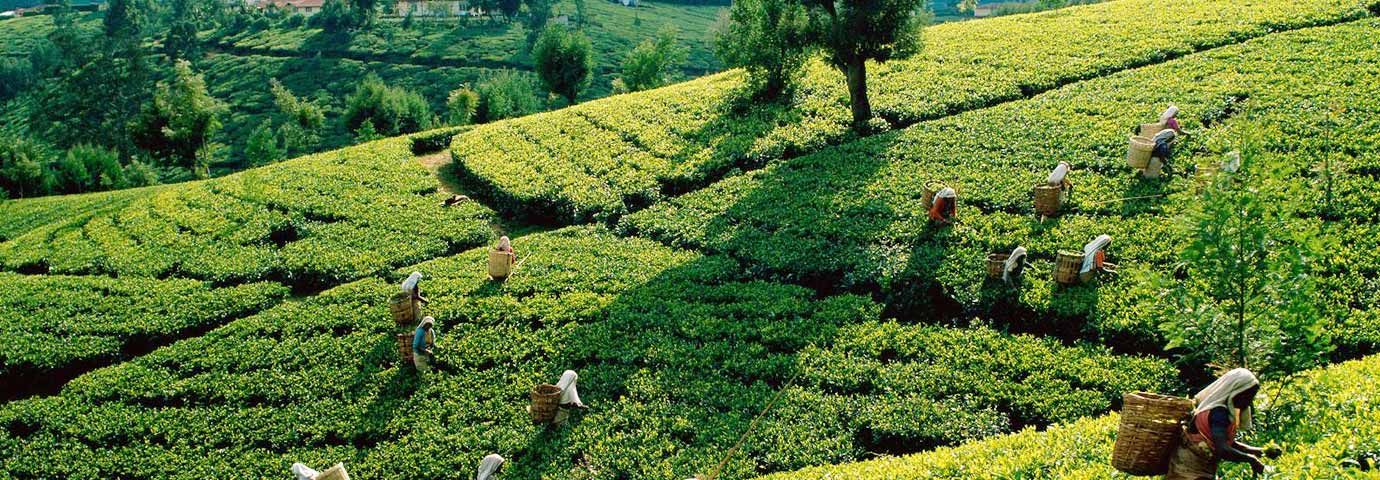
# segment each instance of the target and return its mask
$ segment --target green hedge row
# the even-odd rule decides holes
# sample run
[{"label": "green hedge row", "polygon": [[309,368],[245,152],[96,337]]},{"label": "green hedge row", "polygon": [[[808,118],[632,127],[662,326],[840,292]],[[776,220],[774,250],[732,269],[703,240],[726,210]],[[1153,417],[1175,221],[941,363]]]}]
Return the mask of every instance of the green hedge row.
[{"label": "green hedge row", "polygon": [[[509,459],[504,478],[679,478],[711,468],[779,389],[784,397],[726,471],[737,477],[863,458],[871,451],[907,452],[1105,411],[1115,405],[1116,392],[1140,389],[1175,391],[1174,371],[1165,361],[1116,355],[1097,347],[1002,334],[988,329],[952,329],[878,322],[879,306],[865,298],[847,295],[821,298],[803,287],[750,280],[735,261],[672,249],[650,240],[622,238],[599,228],[572,228],[519,238],[515,245],[524,260],[506,283],[489,282],[483,273],[488,250],[483,248],[399,270],[393,280],[416,268],[428,276],[422,283],[440,327],[439,368],[424,381],[397,364],[394,335],[411,331],[391,324],[386,303],[396,284],[373,279],[349,283],[303,301],[286,304],[72,381],[59,396],[15,402],[0,407],[0,453],[10,474],[19,477],[263,478],[281,475],[294,460],[318,465],[344,460],[359,478],[468,478],[482,455],[497,452]],[[581,397],[592,407],[556,430],[531,425],[524,410],[532,384],[554,381],[567,367],[580,372]]]},{"label": "green hedge row", "polygon": [[[1186,238],[1173,219],[1197,199],[1192,174],[1196,164],[1215,163],[1250,135],[1267,139],[1265,159],[1295,168],[1293,184],[1278,186],[1279,201],[1320,198],[1324,183],[1315,169],[1328,154],[1333,160],[1334,218],[1323,211],[1326,202],[1309,200],[1298,225],[1319,224],[1334,241],[1326,261],[1316,265],[1326,284],[1331,316],[1357,333],[1339,339],[1357,346],[1375,343],[1373,276],[1380,268],[1374,257],[1377,188],[1371,173],[1379,142],[1373,86],[1380,82],[1374,69],[1379,21],[1363,21],[1286,33],[1053,91],[1032,99],[929,122],[739,175],[624,218],[621,229],[676,245],[724,253],[743,260],[751,271],[789,281],[847,290],[881,291],[894,309],[992,317],[1025,331],[1062,332],[1083,328],[1088,335],[1138,350],[1159,348],[1154,325],[1146,324],[1153,293],[1126,279],[1148,269],[1168,271]],[[1173,175],[1165,180],[1140,180],[1124,163],[1129,127],[1152,119],[1170,101],[1183,107],[1185,127],[1196,132],[1180,148]],[[1059,289],[1052,280],[1054,257],[1059,250],[1079,251],[1084,243],[1103,233],[1112,235],[1111,261],[1121,264],[1124,275],[1099,284]],[[1060,160],[1073,164],[1074,193],[1061,216],[1040,220],[1033,211],[1030,189]],[[926,181],[942,181],[959,190],[959,223],[951,228],[930,227],[920,196]],[[1032,265],[1017,289],[986,280],[985,257],[992,252],[1008,252],[1019,244],[1030,249]],[[1317,192],[1293,198],[1299,187],[1317,188]],[[1347,112],[1329,121],[1333,105]]]},{"label": "green hedge row", "polygon": [[284,298],[287,290],[278,284],[258,283],[229,288],[212,288],[200,281],[96,277],[36,276],[0,272],[0,378],[16,374],[30,375],[80,365],[121,359],[122,351],[133,343],[174,340],[187,331],[208,327],[267,308]]},{"label": "green hedge row", "polygon": [[[221,284],[273,279],[305,289],[320,288],[387,271],[392,268],[484,244],[492,240],[491,210],[472,202],[450,207],[440,207],[436,177],[412,159],[413,140],[405,136],[300,158],[207,181],[170,186],[128,194],[101,194],[50,200],[5,202],[0,209],[18,212],[33,220],[24,232],[0,244],[0,263],[4,268],[68,274],[109,274],[125,276],[178,276],[212,281]],[[70,205],[113,196],[119,203],[98,203],[89,210],[61,218],[51,210],[71,211]]]},{"label": "green hedge row", "polygon": [[[1277,470],[1268,479],[1380,479],[1380,406],[1373,401],[1373,383],[1380,379],[1380,357],[1374,356],[1315,370],[1281,388],[1267,384],[1261,391],[1277,397],[1257,400],[1257,431],[1246,434],[1245,442],[1255,445],[1276,444],[1286,452],[1280,459],[1265,461]],[[911,456],[889,457],[865,462],[810,468],[795,472],[764,476],[762,480],[791,480],[845,478],[860,480],[905,478],[921,480],[960,479],[1083,479],[1134,478],[1115,471],[1109,464],[1119,417],[1114,415],[1086,419],[1040,431],[1032,430]],[[1251,478],[1249,469],[1241,465],[1225,464],[1222,478]]]},{"label": "green hedge row", "polygon": [[[735,168],[751,168],[853,140],[845,84],[838,72],[816,61],[807,68],[799,87],[787,104],[755,104],[742,98],[743,74],[739,70],[661,89],[592,102],[551,113],[482,126],[458,138],[452,150],[464,173],[487,185],[505,215],[527,215],[564,224],[615,217],[663,197],[708,184]],[[1277,32],[1368,16],[1366,0],[1265,1],[1246,3],[1223,0],[1170,1],[1135,0],[1074,7],[1055,11],[941,25],[928,29],[922,55],[873,67],[870,83],[873,106],[894,128],[1013,100],[1067,84]]]}]

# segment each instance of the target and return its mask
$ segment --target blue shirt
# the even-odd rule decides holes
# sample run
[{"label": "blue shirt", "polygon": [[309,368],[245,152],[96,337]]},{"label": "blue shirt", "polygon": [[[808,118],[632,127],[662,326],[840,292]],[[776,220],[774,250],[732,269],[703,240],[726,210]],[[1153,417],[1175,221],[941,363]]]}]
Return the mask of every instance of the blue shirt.
[{"label": "blue shirt", "polygon": [[[420,354],[425,355],[425,351],[427,347],[427,343],[426,338],[427,330],[419,326],[415,332],[412,347],[414,355]],[[434,334],[435,328],[433,325],[432,330],[433,334],[432,336],[434,341],[436,335]]]}]

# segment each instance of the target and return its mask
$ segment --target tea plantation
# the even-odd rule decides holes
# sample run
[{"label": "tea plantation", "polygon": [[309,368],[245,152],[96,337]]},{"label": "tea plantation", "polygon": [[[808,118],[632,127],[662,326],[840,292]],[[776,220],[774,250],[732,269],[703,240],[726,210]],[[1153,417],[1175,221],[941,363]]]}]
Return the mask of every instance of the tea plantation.
[{"label": "tea plantation", "polygon": [[[814,479],[837,478],[1126,478],[1108,465],[1123,395],[1136,390],[1188,396],[1203,386],[1199,369],[1178,364],[1153,316],[1157,293],[1142,274],[1173,274],[1187,239],[1179,215],[1200,199],[1207,169],[1233,149],[1256,148],[1246,161],[1280,170],[1279,179],[1261,186],[1281,199],[1306,199],[1286,227],[1319,232],[1325,256],[1305,268],[1319,282],[1326,330],[1338,345],[1326,365],[1264,386],[1251,442],[1284,448],[1271,479],[1378,478],[1380,418],[1373,405],[1380,341],[1377,182],[1380,165],[1380,22],[1377,5],[1353,1],[1117,0],[1090,6],[932,27],[922,56],[876,67],[872,89],[882,119],[868,135],[849,133],[845,88],[838,75],[817,61],[790,104],[759,108],[740,97],[740,70],[522,118],[375,141],[209,180],[107,193],[0,202],[0,426],[0,479],[286,479],[293,461],[321,467],[344,461],[353,479],[469,479],[483,456],[496,452],[508,459],[497,479],[673,479],[722,470],[717,478]],[[1165,179],[1139,179],[1123,162],[1130,127],[1152,120],[1169,102],[1180,106],[1187,135]],[[416,327],[393,323],[388,300],[415,270],[439,330],[435,370],[423,374],[399,358],[397,338]],[[1053,256],[1105,233],[1115,238],[1109,253],[1122,272],[1082,286],[1055,286]],[[567,369],[577,370],[584,410],[571,411],[559,426],[534,425],[526,409],[533,384],[553,382]],[[1041,219],[1032,211],[1030,190],[1059,160],[1073,164],[1074,193],[1059,216]],[[936,180],[958,189],[957,224],[930,226],[920,196]],[[1032,265],[1012,284],[986,278],[986,255],[1028,246]],[[504,282],[487,278],[488,251],[498,235],[511,236],[520,261]],[[447,144],[452,161],[435,172],[435,150]],[[1250,474],[1231,466],[1225,479]],[[452,193],[471,197],[446,207]]]}]

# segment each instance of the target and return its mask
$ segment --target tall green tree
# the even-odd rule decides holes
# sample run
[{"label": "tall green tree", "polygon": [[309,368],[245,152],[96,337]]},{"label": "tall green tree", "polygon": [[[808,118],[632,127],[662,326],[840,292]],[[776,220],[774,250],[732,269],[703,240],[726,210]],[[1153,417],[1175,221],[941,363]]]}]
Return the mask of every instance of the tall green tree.
[{"label": "tall green tree", "polygon": [[434,123],[429,104],[420,94],[402,88],[387,85],[377,76],[371,74],[360,84],[347,100],[345,118],[346,126],[352,131],[360,131],[364,123],[370,123],[368,132],[389,136],[415,132],[427,129]]},{"label": "tall green tree", "polygon": [[674,27],[668,26],[660,31],[655,39],[645,40],[632,50],[623,61],[621,81],[624,88],[628,91],[639,91],[659,87],[668,83],[678,67],[687,59],[687,51],[678,45]]},{"label": "tall green tree", "polygon": [[280,159],[282,154],[277,136],[274,134],[271,122],[265,121],[258,126],[247,139],[244,154],[250,166],[259,166],[272,163]]},{"label": "tall green tree", "polygon": [[297,96],[276,79],[270,79],[270,90],[277,108],[277,121],[280,127],[279,131],[282,138],[284,153],[289,156],[312,150],[320,140],[320,130],[325,126],[325,117],[323,109],[315,103]]},{"label": "tall green tree", "polygon": [[225,106],[209,94],[202,76],[192,70],[191,64],[185,60],[179,60],[174,66],[174,76],[168,81],[159,83],[153,99],[146,107],[135,127],[136,141],[140,147],[168,165],[186,168],[199,177],[206,177],[211,160],[207,153],[216,151],[211,139],[221,128],[220,116],[225,110]]},{"label": "tall green tree", "polygon": [[527,77],[512,71],[505,71],[486,80],[478,85],[476,91],[479,95],[479,102],[476,109],[475,118],[478,123],[488,122],[526,115],[538,111],[540,107],[533,82]]},{"label": "tall green tree", "polygon": [[1277,377],[1306,369],[1324,360],[1331,347],[1325,315],[1321,315],[1313,273],[1323,247],[1317,224],[1298,219],[1291,183],[1278,166],[1268,164],[1262,155],[1248,153],[1236,174],[1222,173],[1185,216],[1181,225],[1190,240],[1182,252],[1180,268],[1175,277],[1155,277],[1163,302],[1161,326],[1171,349],[1179,353],[1183,361],[1191,366],[1246,367],[1268,377]]},{"label": "tall green tree", "polygon": [[714,49],[718,57],[728,66],[745,68],[748,72],[751,86],[759,96],[770,99],[777,98],[790,89],[794,77],[807,56],[806,49],[811,42],[810,21],[807,9],[796,0],[736,0],[714,27]]},{"label": "tall green tree", "polygon": [[873,116],[867,89],[866,63],[870,61],[882,62],[918,51],[921,47],[923,27],[929,22],[930,16],[924,9],[924,0],[805,0],[805,4],[812,12],[813,37],[817,48],[821,49],[830,63],[845,74],[849,92],[852,115],[855,128],[863,129]]},{"label": "tall green tree", "polygon": [[8,197],[15,198],[44,195],[48,193],[53,182],[49,172],[45,167],[48,162],[41,147],[33,141],[21,138],[0,138],[0,190],[4,191]]},{"label": "tall green tree", "polygon": [[592,75],[593,65],[590,40],[582,33],[573,31],[558,25],[550,25],[542,32],[533,48],[534,66],[543,84],[548,91],[563,97],[571,104],[575,104],[579,92],[588,86]]},{"label": "tall green tree", "polygon": [[465,125],[473,121],[479,104],[480,97],[477,92],[467,87],[462,87],[454,90],[448,95],[447,104],[448,122],[452,125]]}]

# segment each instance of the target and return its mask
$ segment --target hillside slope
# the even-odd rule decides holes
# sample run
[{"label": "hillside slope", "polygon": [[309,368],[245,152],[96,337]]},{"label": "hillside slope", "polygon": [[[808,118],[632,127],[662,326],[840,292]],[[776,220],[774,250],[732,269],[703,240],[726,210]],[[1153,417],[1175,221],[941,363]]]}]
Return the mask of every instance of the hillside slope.
[{"label": "hillside slope", "polygon": [[[1263,392],[1280,392],[1276,397],[1260,401],[1264,407],[1257,417],[1260,430],[1247,435],[1246,442],[1257,445],[1276,444],[1286,452],[1280,459],[1266,462],[1277,469],[1270,479],[1380,479],[1376,465],[1380,457],[1380,404],[1375,403],[1373,385],[1380,380],[1380,357],[1371,357],[1308,372],[1304,377],[1278,389],[1273,385],[1264,385]],[[1083,479],[1134,478],[1113,470],[1109,463],[1119,417],[1114,414],[1055,427],[1043,432],[1029,431],[906,457],[890,457],[858,463],[820,467],[762,477],[762,480],[849,479],[855,480],[1025,479]],[[1249,469],[1234,464],[1222,478],[1251,478]]]},{"label": "hillside slope", "polygon": [[[742,72],[734,71],[654,91],[610,98],[540,115],[484,125],[456,138],[453,151],[461,173],[483,188],[500,212],[556,223],[579,223],[590,219],[615,217],[671,195],[709,184],[734,168],[749,169],[853,140],[843,80],[839,73],[817,62],[811,65],[789,105],[756,105],[741,99]],[[872,67],[868,85],[874,109],[892,128],[1019,99],[1063,85],[1291,29],[1368,17],[1368,0],[1263,1],[1246,3],[1226,0],[1121,0],[1042,13],[936,26],[926,30],[924,51],[916,57]]]}]

